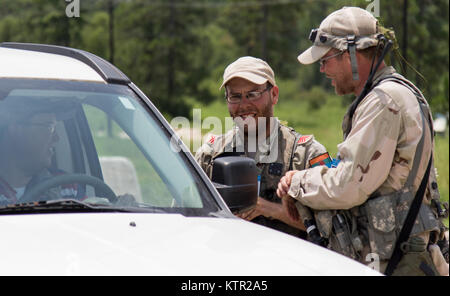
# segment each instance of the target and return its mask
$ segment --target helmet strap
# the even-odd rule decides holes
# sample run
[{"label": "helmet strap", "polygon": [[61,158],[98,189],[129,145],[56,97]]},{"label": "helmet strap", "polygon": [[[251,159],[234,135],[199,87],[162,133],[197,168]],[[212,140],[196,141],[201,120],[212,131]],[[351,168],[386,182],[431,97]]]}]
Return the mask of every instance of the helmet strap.
[{"label": "helmet strap", "polygon": [[355,35],[350,35],[348,36],[347,37],[347,43],[349,54],[350,54],[350,58],[352,73],[353,80],[359,80],[358,68],[356,56],[356,46],[355,39],[356,39]]}]

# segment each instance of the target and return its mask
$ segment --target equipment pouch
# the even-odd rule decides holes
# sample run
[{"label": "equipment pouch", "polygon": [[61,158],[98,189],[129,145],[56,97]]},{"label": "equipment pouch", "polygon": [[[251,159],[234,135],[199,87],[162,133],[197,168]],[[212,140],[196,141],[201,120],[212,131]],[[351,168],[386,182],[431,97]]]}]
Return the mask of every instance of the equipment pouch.
[{"label": "equipment pouch", "polygon": [[371,251],[372,252],[378,254],[381,260],[386,260],[390,259],[396,240],[396,218],[394,210],[395,203],[394,202],[399,194],[396,192],[391,194],[377,197],[369,200],[365,203],[364,207],[368,220],[368,233]]},{"label": "equipment pouch", "polygon": [[335,214],[335,211],[327,210],[323,210],[319,211],[315,211],[314,215],[315,217],[316,224],[322,237],[327,238],[327,240],[330,236],[332,231],[332,218]]},{"label": "equipment pouch", "polygon": [[360,254],[358,252],[355,248],[352,242],[352,234],[351,227],[349,219],[346,211],[340,211],[334,215],[331,220],[332,224],[332,233],[330,237],[329,244],[330,248],[335,251],[349,257],[359,261]]},{"label": "equipment pouch", "polygon": [[[412,229],[410,236],[413,236],[426,231],[434,231],[439,233],[439,222],[433,213],[430,207],[426,204],[422,203],[415,223]],[[411,203],[414,197],[410,191],[405,192],[397,192],[398,196],[397,203],[396,202],[395,212],[397,219],[396,223],[398,228],[398,233],[402,227],[410,208]]]},{"label": "equipment pouch", "polygon": [[422,252],[412,252],[404,254],[402,259],[399,263],[397,267],[392,275],[395,276],[435,276],[440,275],[436,268],[429,251],[426,250]]}]

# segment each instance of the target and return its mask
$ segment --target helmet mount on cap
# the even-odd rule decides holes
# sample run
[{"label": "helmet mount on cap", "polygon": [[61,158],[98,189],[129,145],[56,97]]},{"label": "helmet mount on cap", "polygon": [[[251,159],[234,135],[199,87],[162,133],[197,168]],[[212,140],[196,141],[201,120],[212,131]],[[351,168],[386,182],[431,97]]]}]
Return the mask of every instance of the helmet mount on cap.
[{"label": "helmet mount on cap", "polygon": [[319,28],[315,28],[317,29],[312,29],[309,36],[309,40],[317,47],[324,47],[335,48],[342,51],[348,51],[350,55],[352,74],[353,80],[359,80],[358,68],[357,64],[356,53],[357,48],[359,50],[375,46],[377,46],[379,42],[379,35],[383,34],[377,33],[366,36],[357,36],[353,34],[350,34],[346,36],[336,36],[323,31]]},{"label": "helmet mount on cap", "polygon": [[352,75],[353,80],[359,80],[358,68],[356,56],[356,50],[360,50],[375,46],[377,46],[379,33],[378,28],[378,21],[370,12],[358,7],[344,7],[327,16],[321,23],[319,28],[313,29],[309,35],[309,39],[314,45],[299,55],[298,60],[304,64],[310,64],[320,60],[332,47],[341,51],[348,51],[350,56]]},{"label": "helmet mount on cap", "polygon": [[[345,7],[332,13],[323,20],[318,28],[314,29],[310,32],[309,39],[314,44],[297,57],[301,64],[310,64],[319,60],[332,48],[349,52],[353,80],[359,80],[358,68],[356,54],[356,50],[362,50],[376,46],[376,54],[373,56],[369,74],[362,91],[355,100],[349,113],[350,119],[359,103],[366,95],[372,86],[372,81],[375,74],[393,44],[389,37],[385,37],[386,30],[378,24],[377,20],[370,12],[358,7]],[[382,48],[382,55],[378,55],[378,51]],[[378,58],[377,63],[374,62]]]}]

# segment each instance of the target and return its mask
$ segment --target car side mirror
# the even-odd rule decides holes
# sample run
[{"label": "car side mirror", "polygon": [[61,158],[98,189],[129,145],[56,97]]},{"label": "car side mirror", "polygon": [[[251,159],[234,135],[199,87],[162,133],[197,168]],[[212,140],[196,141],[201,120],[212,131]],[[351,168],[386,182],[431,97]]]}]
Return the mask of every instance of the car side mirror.
[{"label": "car side mirror", "polygon": [[214,159],[212,174],[212,182],[232,212],[237,213],[253,208],[256,204],[258,195],[258,187],[256,163],[253,159],[247,157],[231,156],[226,156]]}]

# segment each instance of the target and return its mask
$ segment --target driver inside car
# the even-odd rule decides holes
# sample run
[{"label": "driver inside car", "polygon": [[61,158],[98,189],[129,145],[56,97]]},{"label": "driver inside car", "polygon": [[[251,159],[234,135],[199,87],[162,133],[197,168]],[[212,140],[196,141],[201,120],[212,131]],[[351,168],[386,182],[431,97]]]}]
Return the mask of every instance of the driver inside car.
[{"label": "driver inside car", "polygon": [[[45,180],[65,172],[51,167],[55,146],[59,139],[56,129],[57,119],[57,113],[52,105],[39,104],[37,107],[32,104],[21,102],[16,103],[12,99],[1,104],[0,136],[0,205],[20,203],[21,198],[28,189]],[[48,200],[73,198],[78,199],[84,199],[84,190],[77,184],[66,184],[58,187],[48,189],[38,200]]]}]

